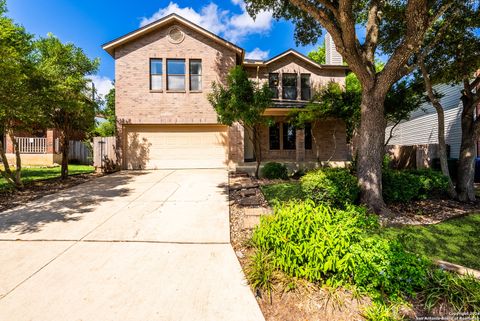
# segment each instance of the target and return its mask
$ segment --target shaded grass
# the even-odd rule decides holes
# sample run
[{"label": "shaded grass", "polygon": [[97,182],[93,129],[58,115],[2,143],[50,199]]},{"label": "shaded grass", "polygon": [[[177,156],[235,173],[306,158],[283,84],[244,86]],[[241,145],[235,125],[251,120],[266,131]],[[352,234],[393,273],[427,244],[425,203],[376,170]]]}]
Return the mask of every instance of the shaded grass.
[{"label": "shaded grass", "polygon": [[[22,168],[22,182],[27,183],[33,181],[51,179],[60,177],[61,167],[57,166],[58,167],[52,167],[46,168],[40,167]],[[69,165],[69,175],[92,173],[95,170],[93,166],[85,165]],[[11,189],[11,185],[9,185],[3,177],[0,180],[0,190],[6,190]]]},{"label": "shaded grass", "polygon": [[433,259],[440,259],[474,269],[480,270],[480,214],[472,214],[472,215],[451,219],[438,224],[422,226],[415,226],[388,228],[384,229],[380,232],[383,237],[394,239],[398,239],[405,245],[406,249],[412,252],[425,255]]},{"label": "shaded grass", "polygon": [[305,199],[305,195],[303,191],[299,182],[289,182],[285,183],[275,184],[261,186],[261,190],[269,204],[272,204],[276,202],[284,202],[296,199],[301,200]]}]

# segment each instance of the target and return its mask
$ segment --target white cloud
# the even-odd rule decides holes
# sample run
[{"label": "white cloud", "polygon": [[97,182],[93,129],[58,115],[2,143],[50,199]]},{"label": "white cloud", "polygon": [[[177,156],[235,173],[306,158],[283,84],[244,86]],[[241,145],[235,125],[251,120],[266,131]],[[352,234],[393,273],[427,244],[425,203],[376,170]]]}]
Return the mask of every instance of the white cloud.
[{"label": "white cloud", "polygon": [[271,28],[273,21],[272,12],[263,11],[258,14],[255,20],[250,17],[245,8],[245,4],[243,0],[231,0],[233,4],[238,5],[241,9],[241,14],[236,14],[226,10],[221,10],[216,4],[212,2],[202,8],[198,12],[191,7],[180,7],[177,3],[171,2],[165,7],[161,8],[150,17],[143,17],[139,26],[143,26],[170,14],[175,13],[193,22],[214,33],[224,37],[233,42],[238,42],[242,40],[248,35],[268,32]]},{"label": "white cloud", "polygon": [[258,48],[256,48],[251,51],[246,53],[245,57],[248,59],[266,60],[267,59],[269,55],[269,51],[264,51]]},{"label": "white cloud", "polygon": [[111,79],[105,76],[92,75],[90,78],[94,84],[98,95],[102,98],[105,98],[105,95],[114,87]]}]

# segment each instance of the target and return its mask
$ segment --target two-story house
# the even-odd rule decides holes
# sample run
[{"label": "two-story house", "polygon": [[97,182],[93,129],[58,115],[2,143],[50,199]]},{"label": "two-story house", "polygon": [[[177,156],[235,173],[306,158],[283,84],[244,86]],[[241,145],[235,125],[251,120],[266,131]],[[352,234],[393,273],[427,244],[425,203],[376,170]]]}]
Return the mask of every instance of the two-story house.
[{"label": "two-story house", "polygon": [[[199,168],[234,167],[254,159],[248,132],[239,124],[229,127],[218,124],[216,112],[206,99],[213,82],[224,82],[230,69],[237,65],[243,65],[252,79],[261,83],[267,82],[275,95],[271,107],[266,110],[265,117],[271,117],[276,121],[273,126],[263,128],[261,133],[263,150],[262,155],[263,160],[276,160],[284,162],[301,162],[318,160],[345,161],[348,156],[345,131],[345,126],[342,121],[333,119],[307,125],[304,130],[295,128],[288,123],[287,116],[290,108],[306,106],[316,88],[331,81],[344,83],[347,68],[340,63],[320,65],[294,50],[289,50],[267,61],[245,59],[245,50],[175,14],[172,14],[105,44],[103,47],[115,60],[116,111],[122,166],[128,169]],[[330,61],[339,58],[338,52]]]}]

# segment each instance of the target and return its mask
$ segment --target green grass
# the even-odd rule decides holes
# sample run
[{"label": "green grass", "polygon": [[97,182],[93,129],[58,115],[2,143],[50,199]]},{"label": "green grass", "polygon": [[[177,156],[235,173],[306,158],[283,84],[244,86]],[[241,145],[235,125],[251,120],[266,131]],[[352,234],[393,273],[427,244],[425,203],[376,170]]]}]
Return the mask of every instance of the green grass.
[{"label": "green grass", "polygon": [[[57,166],[58,167],[44,168],[40,167],[22,168],[22,181],[25,183],[33,181],[51,179],[60,177],[60,173],[61,167]],[[87,165],[69,165],[69,175],[82,174],[86,173],[90,173],[94,171],[94,167]],[[0,179],[0,190],[10,189],[11,187],[5,180],[2,176]]]},{"label": "green grass", "polygon": [[387,228],[382,231],[382,235],[388,238],[397,238],[403,242],[408,250],[412,252],[425,255],[433,259],[440,259],[474,269],[480,269],[480,214],[474,214],[467,216],[448,220],[438,224],[422,226],[415,226],[392,228]]},{"label": "green grass", "polygon": [[284,202],[296,199],[301,200],[305,198],[305,196],[302,190],[301,186],[299,182],[290,182],[284,183],[261,186],[262,193],[263,193],[267,201],[271,204],[278,202]]}]

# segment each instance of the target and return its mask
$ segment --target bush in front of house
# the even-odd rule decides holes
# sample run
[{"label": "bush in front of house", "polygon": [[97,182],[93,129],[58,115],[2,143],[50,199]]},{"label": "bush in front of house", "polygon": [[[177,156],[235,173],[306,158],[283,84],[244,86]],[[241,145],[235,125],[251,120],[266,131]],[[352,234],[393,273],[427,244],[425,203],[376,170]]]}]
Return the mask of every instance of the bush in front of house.
[{"label": "bush in front of house", "polygon": [[283,164],[275,162],[267,162],[263,167],[261,171],[262,176],[269,179],[284,179],[284,180],[288,179],[288,172],[287,167]]},{"label": "bush in front of house", "polygon": [[301,178],[301,186],[307,198],[311,199],[317,203],[323,203],[334,206],[340,207],[344,207],[348,204],[353,204],[357,202],[360,190],[358,184],[357,178],[346,169],[342,168],[328,168],[324,169],[320,169],[309,172]]},{"label": "bush in front of house", "polygon": [[323,204],[318,205],[311,201],[299,202],[282,203],[276,207],[273,215],[262,217],[261,223],[254,232],[252,239],[254,246],[265,255],[270,255],[271,262],[275,267],[288,275],[331,286],[352,285],[375,298],[385,296],[394,299],[412,295],[426,284],[426,272],[429,262],[421,257],[406,252],[400,243],[371,235],[379,228],[377,216],[368,215],[365,208],[349,205],[343,210],[333,208]]},{"label": "bush in front of house", "polygon": [[437,195],[443,194],[446,192],[448,185],[448,179],[440,172],[428,169],[424,170],[400,170],[384,169],[383,174],[383,194],[384,198],[387,203],[393,203],[400,202],[405,203],[413,200],[424,199]]}]

